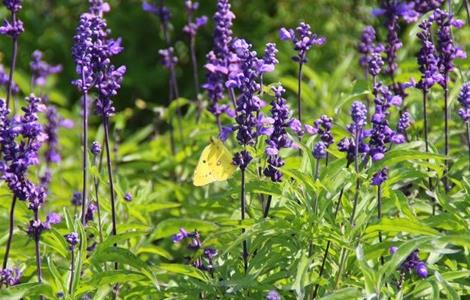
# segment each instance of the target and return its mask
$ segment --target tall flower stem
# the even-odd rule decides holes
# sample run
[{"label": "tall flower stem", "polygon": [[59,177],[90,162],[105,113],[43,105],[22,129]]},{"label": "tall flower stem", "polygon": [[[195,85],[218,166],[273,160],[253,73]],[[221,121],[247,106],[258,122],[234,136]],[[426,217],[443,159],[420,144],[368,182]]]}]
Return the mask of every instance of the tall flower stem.
[{"label": "tall flower stem", "polygon": [[[428,124],[427,101],[428,99],[428,90],[425,88],[423,88],[423,111],[424,129],[425,149],[426,153],[429,153],[429,149]],[[428,177],[428,188],[432,190],[432,181],[431,177]],[[432,214],[435,215],[436,207],[435,200],[433,200],[432,210]]]},{"label": "tall flower stem", "polygon": [[[99,182],[97,176],[93,177],[95,194],[95,198],[97,206],[98,224],[99,236],[100,242],[103,242],[102,226],[101,213],[101,208],[99,200]],[[98,170],[99,174],[101,172],[102,164],[102,160],[100,159]],[[95,168],[98,164],[97,162],[97,158],[95,155],[94,159],[94,163],[93,161]],[[100,153],[101,157],[102,159],[102,153]],[[72,252],[72,258],[73,256],[73,250]]]},{"label": "tall flower stem", "polygon": [[[40,247],[39,243],[40,237],[40,233],[36,231],[34,234],[35,246],[36,261],[37,275],[38,283],[42,283],[42,275],[41,264]],[[38,210],[34,210],[34,218],[35,222],[39,222]],[[42,300],[42,295],[41,298]]]},{"label": "tall flower stem", "polygon": [[[380,183],[377,187],[377,203],[378,201],[377,207],[378,217],[379,223],[382,218],[382,200],[381,195],[382,197],[382,190],[381,185]],[[380,231],[378,232],[379,242],[382,243],[382,232]],[[381,259],[381,265],[384,265],[384,258],[381,254],[380,261]]]},{"label": "tall flower stem", "polygon": [[446,194],[449,190],[448,180],[449,164],[448,153],[449,155],[449,134],[448,129],[449,131],[448,121],[449,117],[448,104],[449,89],[448,88],[448,75],[446,75],[444,86],[444,123],[445,145],[444,154],[446,158],[445,160],[444,181],[444,186]]},{"label": "tall flower stem", "polygon": [[73,284],[74,278],[74,270],[75,260],[74,251],[72,248],[71,253],[71,260],[70,269],[71,275],[70,273],[69,290],[69,295],[72,295]]},{"label": "tall flower stem", "polygon": [[193,76],[195,91],[195,99],[197,107],[197,111],[196,120],[199,121],[201,113],[202,113],[202,104],[199,96],[200,92],[200,87],[198,69],[198,64],[196,52],[196,39],[195,37],[191,37],[190,42],[190,48],[191,58],[193,70]]},{"label": "tall flower stem", "polygon": [[468,152],[469,160],[469,164],[468,166],[470,172],[470,123],[468,122],[466,122],[467,139]]},{"label": "tall flower stem", "polygon": [[[115,196],[113,178],[112,164],[111,161],[109,135],[109,120],[107,116],[103,116],[103,121],[105,137],[105,148],[106,152],[107,164],[108,175],[111,204],[112,220],[112,235],[116,235],[117,233],[116,215],[115,200]],[[118,264],[115,262],[115,269],[118,269]],[[114,246],[118,246],[115,243]]]},{"label": "tall flower stem", "polygon": [[[246,201],[246,188],[245,171],[243,168],[241,171],[241,198],[240,196],[241,204],[241,219],[242,223],[245,219]],[[247,242],[245,239],[243,242],[243,254],[244,272],[246,275],[248,268],[248,257]],[[242,228],[242,229],[242,234],[244,234],[246,229]]]},{"label": "tall flower stem", "polygon": [[[82,161],[83,159],[82,174],[82,180],[83,184],[82,189],[82,204],[81,221],[84,226],[86,223],[86,211],[87,207],[86,202],[87,202],[88,184],[88,95],[86,90],[82,84],[83,98],[83,114],[82,119],[83,117],[82,123],[83,122],[82,126],[83,134],[83,154]],[[85,81],[85,76],[82,71],[82,83],[86,82]]]},{"label": "tall flower stem", "polygon": [[264,208],[263,214],[263,218],[267,218],[269,214],[270,206],[271,208],[272,197],[270,194],[267,198]]},{"label": "tall flower stem", "polygon": [[361,129],[356,128],[355,141],[355,151],[354,164],[356,176],[356,188],[354,196],[353,208],[350,219],[350,225],[353,225],[358,202],[359,192],[360,183],[359,172],[359,165],[358,161],[359,149],[359,138],[362,133],[361,134]]},{"label": "tall flower stem", "polygon": [[298,74],[298,87],[297,100],[298,118],[299,121],[302,122],[302,112],[301,95],[301,91],[303,76],[303,70],[302,72],[303,66],[303,61],[302,63],[303,57],[299,63]]},{"label": "tall flower stem", "polygon": [[17,197],[13,195],[11,206],[9,220],[9,232],[4,256],[3,265],[3,269],[6,269],[7,267],[11,245],[13,237],[14,227],[14,213]]}]

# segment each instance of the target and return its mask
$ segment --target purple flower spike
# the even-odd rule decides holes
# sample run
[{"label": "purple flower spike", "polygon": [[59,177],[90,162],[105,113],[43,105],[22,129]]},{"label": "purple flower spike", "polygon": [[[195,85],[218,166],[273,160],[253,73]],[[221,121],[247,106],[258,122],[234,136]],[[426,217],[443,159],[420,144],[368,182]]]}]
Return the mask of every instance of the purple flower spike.
[{"label": "purple flower spike", "polygon": [[462,87],[458,97],[458,100],[462,108],[459,109],[459,115],[464,122],[468,122],[470,119],[470,83],[465,83]]},{"label": "purple flower spike", "polygon": [[91,149],[92,154],[95,156],[96,156],[101,153],[102,149],[101,150],[101,145],[96,141],[95,140],[92,144]]},{"label": "purple flower spike", "polygon": [[422,74],[421,80],[418,82],[417,87],[423,90],[427,90],[431,88],[434,84],[439,83],[443,81],[443,76],[439,71],[439,67],[438,65],[439,61],[432,37],[432,29],[431,31],[432,23],[428,20],[424,20],[419,26],[422,31],[417,35],[420,40],[421,44],[421,48],[418,54],[418,63],[420,67],[420,71]]},{"label": "purple flower spike", "polygon": [[205,67],[207,71],[206,76],[207,81],[202,87],[207,90],[210,103],[208,109],[214,116],[218,117],[222,114],[226,113],[230,111],[229,106],[220,103],[224,96],[228,72],[231,64],[235,57],[230,48],[232,41],[232,27],[235,16],[231,10],[231,6],[229,0],[218,0],[217,5],[217,10],[214,16],[215,28],[214,34],[213,49],[206,55],[207,63]]},{"label": "purple flower spike", "polygon": [[129,192],[127,192],[124,196],[124,200],[128,202],[131,202],[133,199],[133,197],[131,193]]},{"label": "purple flower spike", "polygon": [[325,143],[321,141],[315,145],[315,146],[312,153],[315,158],[319,160],[325,158],[327,154],[327,147]]},{"label": "purple flower spike", "polygon": [[240,167],[241,170],[246,170],[246,169],[253,158],[248,151],[243,150],[243,151],[235,153],[234,157],[233,158],[233,164],[239,167]]},{"label": "purple flower spike", "polygon": [[462,25],[461,21],[456,19],[447,12],[437,8],[429,19],[436,24],[438,28],[437,49],[439,57],[439,64],[438,62],[439,69],[444,79],[440,83],[443,87],[447,86],[449,78],[448,79],[448,74],[454,70],[454,60],[458,58],[462,58],[466,57],[465,52],[454,44],[452,33],[452,27],[458,28]]},{"label": "purple flower spike", "polygon": [[273,182],[281,181],[282,177],[282,174],[279,169],[285,163],[279,155],[280,148],[289,148],[293,145],[287,134],[286,129],[289,125],[290,121],[289,120],[291,114],[287,102],[283,97],[285,90],[282,86],[272,87],[272,89],[275,95],[275,99],[271,104],[271,115],[273,120],[274,120],[272,133],[266,141],[267,145],[265,152],[268,157],[268,165],[263,172],[265,176],[270,177]]},{"label": "purple flower spike", "polygon": [[72,252],[75,247],[80,241],[78,234],[79,233],[73,232],[64,236],[66,240],[69,245],[70,250],[71,250]]},{"label": "purple flower spike", "polygon": [[172,239],[173,243],[178,243],[182,241],[183,240],[188,237],[188,233],[187,232],[184,228],[180,228],[179,232],[178,233],[174,235]]},{"label": "purple flower spike", "polygon": [[174,54],[174,48],[172,47],[170,47],[166,49],[159,50],[159,55],[160,53],[162,63],[164,67],[170,70],[171,69],[175,67],[178,61],[178,59]]},{"label": "purple flower spike", "polygon": [[82,193],[80,192],[74,192],[72,196],[71,202],[73,206],[81,206],[82,204]]},{"label": "purple flower spike", "polygon": [[273,290],[269,291],[265,298],[265,300],[281,300],[281,297],[277,291]]},{"label": "purple flower spike", "polygon": [[85,223],[87,223],[93,221],[94,217],[94,214],[97,212],[98,208],[97,204],[94,202],[89,202],[86,213],[85,218]]},{"label": "purple flower spike", "polygon": [[55,225],[60,223],[62,218],[61,217],[59,214],[55,213],[51,213],[47,215],[45,225],[46,228],[49,229],[53,226],[50,225]]},{"label": "purple flower spike", "polygon": [[8,287],[10,287],[19,284],[21,278],[22,272],[17,268],[11,269],[13,268],[7,268],[0,270],[0,286],[4,285]]},{"label": "purple flower spike", "polygon": [[387,168],[385,168],[373,175],[371,182],[372,185],[378,186],[380,185],[388,179],[388,173],[389,169]]},{"label": "purple flower spike", "polygon": [[297,51],[297,55],[292,58],[295,61],[301,63],[307,63],[307,54],[310,49],[314,46],[321,46],[326,43],[326,38],[319,36],[316,34],[311,32],[311,28],[308,24],[301,22],[295,30],[291,29],[281,28],[279,32],[279,36],[282,41],[286,41],[290,40],[294,46],[294,50]]},{"label": "purple flower spike", "polygon": [[420,262],[415,266],[416,274],[421,278],[426,278],[428,275],[428,270],[426,264],[424,262]]},{"label": "purple flower spike", "polygon": [[414,5],[414,10],[415,10],[420,13],[424,14],[435,9],[440,7],[443,3],[446,0],[415,0],[413,1]]},{"label": "purple flower spike", "polygon": [[218,255],[218,253],[217,249],[216,249],[212,247],[209,247],[204,249],[204,256],[209,259],[211,260]]},{"label": "purple flower spike", "polygon": [[32,71],[32,81],[34,85],[40,86],[44,86],[48,77],[53,74],[56,74],[62,71],[62,65],[50,65],[45,61],[43,61],[43,54],[40,50],[35,50],[32,55],[32,60],[30,63],[30,67]]}]

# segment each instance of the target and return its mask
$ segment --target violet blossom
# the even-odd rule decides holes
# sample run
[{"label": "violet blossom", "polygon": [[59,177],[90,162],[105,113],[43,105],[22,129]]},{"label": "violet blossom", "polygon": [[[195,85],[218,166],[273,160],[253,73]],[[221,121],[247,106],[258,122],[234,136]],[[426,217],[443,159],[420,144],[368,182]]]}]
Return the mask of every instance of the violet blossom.
[{"label": "violet blossom", "polygon": [[206,72],[206,83],[202,86],[208,92],[208,96],[210,101],[208,109],[218,120],[222,114],[226,113],[233,116],[233,112],[229,105],[219,103],[224,98],[225,84],[233,55],[230,49],[230,45],[232,41],[232,28],[235,17],[234,13],[231,10],[231,6],[229,0],[218,0],[217,5],[217,10],[214,16],[215,27],[214,34],[213,49],[206,55],[207,61],[205,66]]},{"label": "violet blossom", "polygon": [[268,158],[268,164],[263,173],[265,176],[270,177],[273,182],[278,182],[282,180],[282,174],[279,169],[285,164],[278,152],[283,148],[289,148],[292,146],[292,142],[287,134],[286,129],[289,125],[290,114],[291,115],[287,102],[283,97],[285,90],[282,86],[272,87],[275,98],[271,104],[271,117],[273,120],[273,129],[266,141],[267,146],[265,152]]},{"label": "violet blossom", "polygon": [[32,81],[33,85],[40,86],[44,86],[48,77],[53,74],[56,74],[62,71],[62,65],[50,65],[45,61],[43,61],[43,54],[40,50],[35,50],[32,55],[32,61],[30,62],[30,66],[32,73]]}]

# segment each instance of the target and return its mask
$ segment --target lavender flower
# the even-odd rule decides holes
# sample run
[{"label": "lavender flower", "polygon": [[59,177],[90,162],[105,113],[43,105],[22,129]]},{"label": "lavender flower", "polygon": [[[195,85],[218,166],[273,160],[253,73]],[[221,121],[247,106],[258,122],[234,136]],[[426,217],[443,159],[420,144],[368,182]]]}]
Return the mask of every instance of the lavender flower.
[{"label": "lavender flower", "polygon": [[424,20],[419,26],[421,30],[417,35],[421,43],[421,48],[419,52],[417,57],[420,71],[422,74],[421,80],[418,82],[417,87],[423,90],[429,90],[435,83],[439,83],[443,81],[443,75],[439,72],[437,52],[432,39],[432,29],[431,31],[432,23],[428,20]]},{"label": "lavender flower", "polygon": [[97,204],[93,202],[90,202],[88,205],[85,217],[85,222],[87,223],[93,221],[94,217],[94,214],[97,212],[98,208]]},{"label": "lavender flower", "polygon": [[468,122],[470,119],[470,83],[465,83],[462,87],[458,97],[458,100],[462,107],[463,108],[460,108],[458,113],[461,118],[464,122]]},{"label": "lavender flower", "polygon": [[378,186],[380,185],[388,179],[388,175],[389,169],[387,168],[385,168],[381,170],[373,175],[371,182],[372,185]]},{"label": "lavender flower", "polygon": [[17,39],[19,35],[24,32],[23,22],[20,20],[16,20],[11,23],[9,21],[5,20],[4,20],[3,24],[0,28],[0,34],[9,36],[12,38]]},{"label": "lavender flower", "polygon": [[295,30],[291,29],[281,28],[279,34],[281,40],[284,41],[290,40],[294,46],[294,50],[297,51],[297,56],[292,57],[293,60],[300,63],[307,63],[307,54],[310,49],[314,46],[322,46],[326,42],[326,38],[319,36],[316,34],[311,32],[311,27],[307,24],[302,22]]},{"label": "lavender flower", "polygon": [[265,300],[281,300],[281,297],[277,291],[273,290],[269,291],[265,298]]},{"label": "lavender flower", "polygon": [[133,197],[131,193],[129,192],[127,192],[124,196],[124,200],[128,202],[131,202],[133,199]]},{"label": "lavender flower", "polygon": [[347,154],[348,163],[354,161],[356,157],[356,142],[358,154],[362,154],[366,153],[370,150],[368,146],[364,140],[369,134],[363,130],[364,127],[367,123],[367,107],[361,102],[357,101],[353,103],[351,109],[351,117],[353,121],[347,128],[350,133],[351,133],[352,137],[342,138],[344,139],[340,140],[337,146],[339,151],[348,153]]},{"label": "lavender flower", "polygon": [[80,192],[74,192],[72,196],[71,202],[73,206],[81,206],[82,204],[82,193]]},{"label": "lavender flower", "polygon": [[209,247],[204,249],[204,256],[209,259],[211,259],[215,258],[218,254],[218,253],[217,249],[216,249],[212,247]]},{"label": "lavender flower", "polygon": [[437,50],[439,57],[439,63],[438,61],[439,70],[443,77],[442,81],[440,82],[441,86],[446,87],[449,79],[448,74],[454,70],[454,60],[458,58],[466,58],[466,53],[459,47],[455,46],[452,35],[451,27],[459,28],[463,26],[463,22],[454,18],[452,15],[440,9],[436,9],[430,19],[430,20],[438,25],[438,33]]},{"label": "lavender flower", "polygon": [[[420,260],[418,255],[420,251],[416,250],[409,255],[401,265],[400,268],[401,272],[405,274],[409,274],[414,270],[418,276],[422,278],[426,278],[428,276],[428,272],[426,264]],[[398,249],[397,247],[391,247],[389,252],[393,255]]]},{"label": "lavender flower", "polygon": [[[229,79],[226,83],[227,88],[236,88],[240,92],[240,96],[236,101],[236,110],[237,114],[236,118],[237,126],[237,139],[241,145],[245,146],[254,144],[258,136],[266,134],[270,131],[265,130],[265,118],[259,110],[266,105],[258,96],[261,86],[258,81],[265,70],[264,67],[264,60],[257,58],[257,53],[252,50],[252,45],[248,44],[245,40],[237,39],[232,44],[232,52],[236,55],[239,62],[239,68],[231,71],[229,75]],[[251,159],[247,151],[242,152],[234,156],[234,163],[244,170]]]},{"label": "lavender flower", "polygon": [[[24,113],[22,116],[9,121],[9,111],[6,107],[5,103],[0,99],[0,136],[1,138],[3,159],[1,163],[2,178],[7,184],[16,197],[21,200],[28,200],[31,209],[37,210],[44,201],[43,189],[34,185],[27,177],[28,167],[39,164],[39,150],[44,141],[47,139],[42,126],[38,121],[38,113],[44,110],[44,106],[41,99],[32,95],[26,99],[27,106],[22,108]],[[21,141],[16,140],[21,137]]]},{"label": "lavender flower", "polygon": [[172,239],[173,243],[177,243],[182,241],[183,240],[188,237],[188,233],[187,232],[184,228],[180,228],[178,233],[174,235]]},{"label": "lavender flower", "polygon": [[61,221],[61,216],[55,213],[51,213],[46,216],[46,221],[43,222],[39,219],[31,220],[28,227],[27,232],[31,237],[36,238],[34,237],[39,237],[43,232],[51,229],[53,224],[54,225],[59,224]]},{"label": "lavender flower", "polygon": [[188,23],[184,26],[183,31],[191,37],[195,37],[199,29],[207,24],[208,20],[207,16],[198,17],[193,22],[193,17],[195,12],[196,12],[199,7],[199,2],[194,2],[190,0],[186,0],[185,3],[185,8],[188,15]]},{"label": "lavender flower", "polygon": [[[380,73],[380,69],[383,65],[383,61],[380,53],[385,50],[383,44],[376,44],[376,32],[372,26],[368,26],[364,28],[362,33],[361,40],[358,46],[358,52],[361,54],[359,62],[362,67],[368,70],[372,75],[371,69],[374,70],[379,69],[376,73]],[[372,60],[371,56],[375,56]]]},{"label": "lavender flower", "polygon": [[40,86],[44,86],[46,82],[48,76],[53,75],[51,74],[56,74],[62,71],[62,65],[50,65],[46,62],[42,60],[43,58],[43,54],[40,50],[35,50],[32,55],[32,60],[30,63],[30,67],[32,71],[32,81],[34,85]]},{"label": "lavender flower", "polygon": [[414,5],[414,10],[422,14],[424,14],[430,11],[440,7],[445,0],[415,0],[413,1]]},{"label": "lavender flower", "polygon": [[374,95],[375,111],[372,120],[373,127],[371,133],[369,144],[369,154],[373,161],[382,160],[388,148],[389,143],[399,144],[404,143],[405,139],[403,135],[392,130],[389,126],[388,115],[389,117],[389,108],[392,106],[397,106],[401,105],[402,101],[401,97],[392,94],[392,92],[385,86],[378,82],[374,88]]},{"label": "lavender flower", "polygon": [[64,236],[66,240],[69,245],[70,250],[71,250],[72,252],[75,247],[80,241],[78,234],[79,233],[73,232]]},{"label": "lavender flower", "polygon": [[[192,259],[189,259],[188,263],[202,271],[207,271],[212,272],[214,267],[213,266],[213,260],[218,254],[218,250],[212,247],[208,247],[203,249],[203,255],[199,257],[194,257],[194,255],[191,255]],[[187,249],[196,252],[202,248],[201,236],[197,230],[191,232],[187,232],[184,228],[180,228],[179,232],[172,237],[172,240],[174,243],[178,243],[186,239],[190,239],[190,242],[188,244]]]},{"label": "lavender flower", "polygon": [[18,12],[22,7],[22,0],[3,0],[3,4],[4,4],[6,8],[12,12]]},{"label": "lavender flower", "polygon": [[368,60],[367,65],[367,69],[369,73],[370,74],[375,77],[379,75],[381,71],[384,64],[384,62],[380,52],[372,52]]},{"label": "lavender flower", "polygon": [[0,270],[0,287],[4,286],[9,287],[19,284],[20,282],[21,277],[22,273],[18,268],[7,268]]},{"label": "lavender flower", "polygon": [[410,128],[412,123],[411,116],[407,111],[405,111],[401,113],[401,114],[397,124],[397,133],[404,135],[406,135],[406,132],[408,128]]},{"label": "lavender flower", "polygon": [[332,124],[332,119],[325,115],[324,115],[314,122],[313,126],[305,125],[305,131],[310,134],[314,135],[318,134],[320,137],[320,141],[314,147],[313,152],[313,156],[317,159],[321,159],[326,158],[328,149],[330,145],[334,143],[333,136],[331,132]]},{"label": "lavender flower", "polygon": [[46,216],[45,227],[48,229],[50,229],[52,226],[60,223],[62,219],[60,215],[56,213],[51,213]]},{"label": "lavender flower", "polygon": [[409,23],[418,20],[419,14],[412,8],[414,7],[413,3],[409,3],[399,0],[382,0],[380,8],[376,9],[372,12],[374,16],[384,16],[385,20],[385,25],[387,29],[387,41],[385,45],[386,60],[387,66],[386,73],[394,76],[398,67],[397,62],[397,52],[403,45],[398,36],[399,26],[399,20],[402,19]]},{"label": "lavender flower", "polygon": [[159,50],[160,58],[161,56],[162,65],[169,70],[173,69],[176,65],[178,61],[178,58],[175,56],[173,47],[170,47],[166,49]]},{"label": "lavender flower", "polygon": [[92,154],[96,157],[97,156],[101,153],[102,149],[101,150],[101,145],[96,141],[95,140],[92,144],[91,149]]},{"label": "lavender flower", "polygon": [[230,108],[228,105],[219,103],[224,96],[225,84],[229,70],[230,62],[233,56],[230,49],[230,45],[232,40],[232,27],[235,16],[231,10],[229,0],[218,0],[217,5],[217,10],[214,16],[215,28],[214,35],[213,49],[207,55],[207,62],[205,66],[206,71],[206,82],[202,87],[207,90],[210,102],[208,110],[218,119],[222,113],[230,113]]},{"label": "lavender flower", "polygon": [[148,2],[146,1],[143,2],[142,9],[147,12],[158,16],[163,26],[168,26],[169,22],[171,19],[171,13],[167,6],[163,6],[164,2],[165,1],[161,0],[160,5],[156,5]]},{"label": "lavender flower", "polygon": [[288,148],[292,146],[292,142],[287,135],[286,129],[289,125],[290,111],[286,101],[283,97],[285,90],[282,86],[272,87],[275,97],[271,104],[271,116],[274,121],[273,126],[273,131],[266,141],[267,145],[265,152],[268,157],[268,165],[263,172],[265,176],[270,177],[273,182],[279,182],[282,178],[282,174],[278,169],[284,165],[284,162],[279,154],[279,150],[283,148]]}]

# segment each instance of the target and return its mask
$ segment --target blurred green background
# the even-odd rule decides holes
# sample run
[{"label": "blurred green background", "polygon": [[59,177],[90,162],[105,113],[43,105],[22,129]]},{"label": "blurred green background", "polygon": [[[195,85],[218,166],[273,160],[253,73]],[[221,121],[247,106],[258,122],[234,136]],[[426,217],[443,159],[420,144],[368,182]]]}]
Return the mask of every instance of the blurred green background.
[{"label": "blurred green background", "polygon": [[[234,34],[247,39],[254,44],[255,48],[262,52],[265,43],[273,41],[280,47],[280,66],[270,78],[279,78],[279,74],[295,73],[295,66],[288,57],[292,54],[291,44],[279,44],[278,29],[283,26],[295,27],[301,19],[311,24],[314,32],[327,37],[329,41],[324,48],[311,51],[311,59],[309,65],[319,72],[328,73],[344,60],[348,54],[354,52],[356,40],[359,36],[364,23],[371,22],[370,11],[364,0],[346,1],[340,0],[233,0],[231,5],[237,17],[234,27]],[[165,47],[160,35],[158,18],[141,10],[142,0],[110,0],[112,10],[106,16],[114,37],[122,37],[125,51],[115,59],[116,64],[125,64],[128,69],[122,90],[115,101],[119,111],[134,105],[136,99],[141,99],[154,104],[163,105],[168,102],[167,87],[168,74],[159,62],[158,50]],[[70,83],[75,77],[74,65],[70,54],[75,30],[80,14],[87,9],[88,1],[82,0],[25,0],[20,16],[25,24],[25,33],[20,37],[19,46],[18,67],[19,73],[29,78],[29,63],[32,52],[36,49],[43,51],[48,62],[63,65],[65,71],[54,78],[56,96],[54,100],[61,99],[66,107],[73,105],[78,101],[78,93]],[[177,71],[178,81],[184,97],[192,98],[194,91],[187,39],[182,30],[186,22],[184,0],[165,1],[172,11],[172,36],[180,62]],[[210,19],[208,26],[200,30],[197,43],[199,64],[204,64],[205,54],[211,49],[213,26],[212,18],[216,5],[216,0],[202,0],[198,15],[207,15]],[[11,40],[6,37],[0,37],[1,62],[8,68],[11,55]],[[143,113],[132,122],[137,126],[142,125],[151,121],[152,115]],[[1,6],[0,18],[8,17],[8,12]],[[202,66],[200,68],[201,81],[205,78]]]}]

